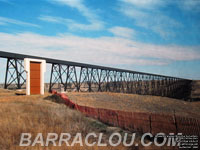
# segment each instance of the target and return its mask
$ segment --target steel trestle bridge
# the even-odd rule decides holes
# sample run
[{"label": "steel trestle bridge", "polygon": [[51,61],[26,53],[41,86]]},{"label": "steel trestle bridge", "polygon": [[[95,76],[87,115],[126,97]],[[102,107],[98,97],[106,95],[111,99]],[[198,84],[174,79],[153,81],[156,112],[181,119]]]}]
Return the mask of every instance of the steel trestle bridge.
[{"label": "steel trestle bridge", "polygon": [[26,81],[25,77],[24,64],[23,65],[24,58],[43,59],[49,64],[51,64],[51,69],[49,91],[55,88],[63,88],[64,91],[93,92],[117,92],[138,94],[145,95],[151,95],[171,97],[176,98],[185,99],[189,96],[190,92],[190,88],[191,80],[174,77],[147,73],[128,70],[108,67],[94,65],[74,62],[41,57],[20,54],[0,51],[0,57],[7,59],[4,88],[6,89],[13,85],[15,85],[17,89],[21,89]]}]

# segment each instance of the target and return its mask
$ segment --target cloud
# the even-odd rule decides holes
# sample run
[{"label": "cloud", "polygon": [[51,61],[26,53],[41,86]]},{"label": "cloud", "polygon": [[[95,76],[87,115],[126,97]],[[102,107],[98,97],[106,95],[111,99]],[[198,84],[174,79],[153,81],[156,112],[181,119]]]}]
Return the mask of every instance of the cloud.
[{"label": "cloud", "polygon": [[[100,30],[104,29],[104,22],[99,19],[99,16],[97,16],[95,11],[90,9],[84,5],[82,0],[52,0],[48,2],[50,2],[55,4],[66,5],[66,6],[74,8],[78,10],[80,14],[84,16],[88,20],[90,24],[83,24],[71,19],[63,18],[52,16],[42,16],[38,18],[41,19],[41,20],[51,22],[64,24],[65,22],[67,26],[71,28],[69,29],[76,30]],[[64,20],[64,23],[63,22]]]},{"label": "cloud", "polygon": [[29,23],[17,20],[4,17],[0,17],[0,25],[3,25],[12,24],[24,26],[35,27],[39,28],[40,26],[36,24]]},{"label": "cloud", "polygon": [[62,24],[66,26],[71,30],[88,30],[93,31],[100,30],[104,28],[103,22],[97,20],[92,22],[91,24],[82,24],[78,23],[75,21],[71,19],[61,18],[63,17],[47,16],[41,16],[37,19],[41,19],[40,20],[53,23]]},{"label": "cloud", "polygon": [[69,7],[79,8],[83,7],[82,4],[82,0],[49,0],[52,2],[58,3],[64,5],[62,4],[67,5],[71,6]]},{"label": "cloud", "polygon": [[65,5],[70,7],[75,8],[84,16],[88,18],[89,20],[93,20],[93,19],[98,17],[89,9],[84,5],[82,0],[54,0],[50,1],[58,4]]},{"label": "cloud", "polygon": [[165,0],[118,0],[124,3],[127,3],[135,6],[139,8],[152,9],[158,9],[162,7],[168,6],[169,5],[173,5],[177,7],[178,6],[181,10],[186,11],[184,10],[189,11],[200,11],[200,1],[198,0],[168,0],[169,1]]},{"label": "cloud", "polygon": [[60,23],[65,24],[67,22],[72,21],[69,19],[65,19],[60,17],[46,16],[41,16],[37,18],[40,19],[40,20],[54,23]]},{"label": "cloud", "polygon": [[133,38],[134,34],[135,36],[135,31],[132,29],[123,27],[115,26],[117,27],[113,27],[108,30],[115,35],[115,36],[125,38],[129,38],[129,39]]},{"label": "cloud", "polygon": [[87,38],[76,36],[68,35],[46,36],[38,34],[30,33],[11,34],[5,33],[0,33],[0,41],[1,49],[4,51],[20,53],[47,57],[79,62],[95,64],[110,66],[127,65],[166,65],[175,61],[181,61],[200,60],[200,52],[196,51],[200,48],[198,47],[191,47],[173,46],[167,45],[169,46],[146,44],[135,42],[130,40],[117,37],[107,37],[91,38]]},{"label": "cloud", "polygon": [[198,0],[182,0],[180,1],[175,1],[178,6],[183,10],[195,12],[199,12],[200,10],[200,1]]},{"label": "cloud", "polygon": [[15,4],[11,2],[12,1],[6,0],[0,0],[0,2],[3,2],[9,4]]},{"label": "cloud", "polygon": [[[120,7],[119,11],[133,20],[137,26],[142,27],[146,29],[148,29],[156,33],[161,36],[161,37],[167,39],[165,38],[173,37],[175,36],[174,31],[175,29],[179,29],[183,27],[183,25],[179,22],[172,18],[165,15],[156,8],[156,11],[146,9],[148,6],[148,8],[152,7],[157,4],[161,5],[161,1],[160,3],[159,0],[155,0],[155,1],[153,4],[149,2],[152,0],[147,1],[143,1],[147,3],[141,3],[144,5],[143,9],[140,9],[141,2],[127,0],[123,0],[123,2],[120,6]],[[138,6],[139,4],[139,8]]]},{"label": "cloud", "polygon": [[161,0],[120,0],[121,2],[128,3],[137,7],[142,8],[150,9],[164,5],[166,2],[167,1]]}]

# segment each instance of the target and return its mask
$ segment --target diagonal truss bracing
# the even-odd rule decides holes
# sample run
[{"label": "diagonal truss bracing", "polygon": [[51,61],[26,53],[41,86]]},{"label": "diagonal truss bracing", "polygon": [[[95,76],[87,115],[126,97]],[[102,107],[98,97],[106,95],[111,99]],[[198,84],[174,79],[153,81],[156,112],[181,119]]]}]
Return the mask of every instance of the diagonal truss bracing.
[{"label": "diagonal truss bracing", "polygon": [[134,71],[122,69],[100,66],[95,65],[72,62],[41,57],[4,52],[0,51],[0,57],[7,59],[7,63],[5,81],[5,89],[13,85],[20,89],[25,82],[23,63],[24,58],[43,59],[48,63],[52,65],[50,78],[49,91],[53,89],[62,89],[65,91],[92,92],[114,92],[129,93],[147,95],[151,95],[171,97],[178,98],[186,98],[189,96],[191,80],[174,77],[160,75]]},{"label": "diagonal truss bracing", "polygon": [[63,89],[65,91],[92,92],[115,92],[128,93],[146,95],[151,95],[171,97],[180,98],[187,97],[188,92],[190,85],[190,80],[181,79],[173,77],[169,77],[154,75],[136,73],[119,71],[92,68],[66,65],[58,64],[52,64],[49,92],[53,89]]},{"label": "diagonal truss bracing", "polygon": [[24,68],[23,61],[21,60],[8,58],[7,61],[6,71],[5,80],[4,88],[7,88],[12,85],[13,87],[14,88],[21,89],[23,85],[24,85],[26,81],[25,77],[25,73]]}]

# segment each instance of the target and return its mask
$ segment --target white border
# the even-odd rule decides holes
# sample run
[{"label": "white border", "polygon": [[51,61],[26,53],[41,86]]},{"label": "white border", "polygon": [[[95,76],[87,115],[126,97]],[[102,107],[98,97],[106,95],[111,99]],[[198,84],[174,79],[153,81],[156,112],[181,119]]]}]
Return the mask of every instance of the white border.
[{"label": "white border", "polygon": [[43,95],[44,93],[44,74],[46,71],[46,60],[34,59],[29,58],[25,58],[24,61],[24,66],[26,73],[26,95],[30,95],[30,62],[39,62],[41,63],[40,68],[40,94]]}]

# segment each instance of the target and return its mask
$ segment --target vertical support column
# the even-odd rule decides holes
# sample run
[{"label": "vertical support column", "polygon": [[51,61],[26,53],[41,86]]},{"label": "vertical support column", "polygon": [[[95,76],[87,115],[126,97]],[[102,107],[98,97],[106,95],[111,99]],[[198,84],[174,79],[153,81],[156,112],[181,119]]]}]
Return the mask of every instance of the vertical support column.
[{"label": "vertical support column", "polygon": [[6,72],[5,79],[4,88],[7,89],[8,88],[7,81],[9,68],[9,64],[10,58],[7,59]]},{"label": "vertical support column", "polygon": [[[88,76],[88,87],[89,85],[88,90],[90,92],[92,92],[92,83],[93,73],[93,69],[92,68],[90,69],[88,68],[87,72]],[[90,72],[88,71],[90,70]]]},{"label": "vertical support column", "polygon": [[60,89],[60,86],[63,85],[64,85],[62,78],[62,75],[64,71],[63,70],[61,64],[55,64],[53,63],[52,65],[50,79],[49,92],[51,92],[53,87],[57,84],[58,88],[57,86],[57,89]]},{"label": "vertical support column", "polygon": [[76,80],[75,83],[75,87],[78,92],[80,91],[80,84],[79,84],[76,70],[76,66],[73,66],[75,79]]},{"label": "vertical support column", "polygon": [[106,70],[106,92],[110,91],[110,71],[108,70]]},{"label": "vertical support column", "polygon": [[98,92],[102,91],[101,84],[102,72],[102,68],[100,71],[100,75],[99,73],[99,69],[98,72]]},{"label": "vertical support column", "polygon": [[23,73],[25,73],[23,63],[22,65],[22,60],[19,60],[15,58],[7,58],[7,62],[6,69],[5,79],[4,88],[6,89],[10,86],[12,85],[13,87],[11,88],[15,88],[14,87],[18,89],[21,89],[23,84],[26,82],[25,77],[23,77]]},{"label": "vertical support column", "polygon": [[17,78],[17,88],[20,89],[21,89],[20,80],[19,72],[18,69],[17,60],[15,58],[14,62],[15,60],[15,66]]},{"label": "vertical support column", "polygon": [[66,81],[65,79],[64,91],[67,91],[68,82],[69,78],[69,66],[67,66]]},{"label": "vertical support column", "polygon": [[52,92],[52,80],[53,72],[54,64],[52,64],[51,71],[50,79],[49,92]]}]

